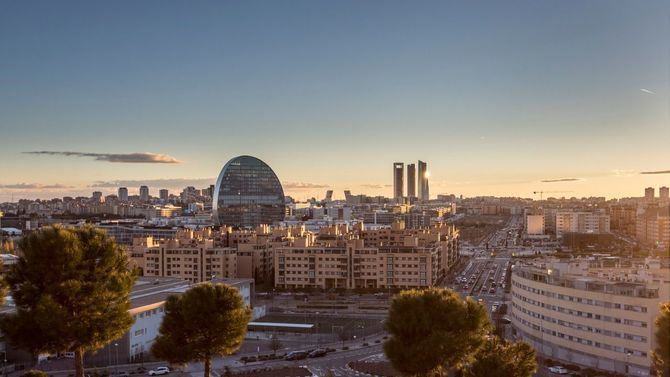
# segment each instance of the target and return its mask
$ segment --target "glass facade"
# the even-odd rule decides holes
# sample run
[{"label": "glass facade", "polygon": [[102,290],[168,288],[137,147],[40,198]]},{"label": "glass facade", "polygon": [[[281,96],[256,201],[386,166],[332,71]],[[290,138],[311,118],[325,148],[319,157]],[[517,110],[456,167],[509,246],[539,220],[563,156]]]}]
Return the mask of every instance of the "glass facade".
[{"label": "glass facade", "polygon": [[280,181],[270,167],[262,161],[252,156],[240,156],[230,160],[223,168],[216,182],[213,204],[213,213],[214,221],[219,225],[243,227],[254,227],[261,224],[271,224],[284,219],[285,209],[284,193]]}]

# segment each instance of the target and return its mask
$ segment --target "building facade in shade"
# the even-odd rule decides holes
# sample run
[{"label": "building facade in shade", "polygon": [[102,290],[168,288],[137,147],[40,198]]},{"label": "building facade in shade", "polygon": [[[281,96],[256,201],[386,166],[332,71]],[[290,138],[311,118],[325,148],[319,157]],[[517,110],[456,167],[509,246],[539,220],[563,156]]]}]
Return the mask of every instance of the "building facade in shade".
[{"label": "building facade in shade", "polygon": [[407,196],[410,200],[411,203],[411,198],[416,198],[416,165],[414,164],[408,164],[407,167]]},{"label": "building facade in shade", "polygon": [[161,201],[168,201],[169,197],[169,191],[166,189],[163,189],[159,190],[159,197]]},{"label": "building facade in shade", "polygon": [[393,196],[396,201],[402,200],[403,196],[403,191],[404,167],[404,163],[400,162],[395,162],[393,165],[393,184],[394,196]]},{"label": "building facade in shade", "polygon": [[419,194],[418,199],[422,201],[426,201],[430,199],[429,192],[428,176],[429,174],[427,168],[427,163],[419,160],[418,163],[418,188]]},{"label": "building facade in shade", "polygon": [[215,223],[219,225],[226,225],[240,227],[255,227],[262,224],[272,224],[283,220],[285,213],[285,201],[283,189],[277,176],[269,166],[259,159],[251,156],[239,156],[228,161],[220,172],[215,186],[212,211]]},{"label": "building facade in shade", "polygon": [[628,260],[611,257],[566,260],[551,259],[541,260],[513,266],[511,281],[512,304],[510,317],[517,336],[530,344],[543,356],[586,367],[633,376],[646,376],[651,374],[652,358],[651,350],[655,348],[655,319],[659,312],[659,303],[670,294],[670,263],[667,259],[649,258],[642,260]]},{"label": "building facade in shade", "polygon": [[659,188],[659,199],[663,202],[668,202],[670,199],[670,188],[666,187],[668,186],[664,186]]},{"label": "building facade in shade", "polygon": [[645,200],[648,201],[653,201],[655,196],[655,189],[652,187],[649,187],[645,188]]},{"label": "building facade in shade", "polygon": [[144,202],[149,202],[149,198],[150,198],[149,194],[149,190],[148,186],[140,186],[139,191],[139,196],[141,201]]},{"label": "building facade in shade", "polygon": [[119,187],[118,190],[118,197],[119,201],[123,202],[127,202],[128,200],[128,189],[125,187]]}]

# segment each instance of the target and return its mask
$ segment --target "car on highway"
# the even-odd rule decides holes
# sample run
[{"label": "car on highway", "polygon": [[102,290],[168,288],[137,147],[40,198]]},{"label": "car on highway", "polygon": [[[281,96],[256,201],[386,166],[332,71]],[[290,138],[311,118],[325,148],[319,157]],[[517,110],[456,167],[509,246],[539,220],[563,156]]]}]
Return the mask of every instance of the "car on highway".
[{"label": "car on highway", "polygon": [[149,376],[162,375],[170,373],[170,371],[169,367],[165,367],[163,366],[161,367],[157,367],[151,370],[149,370],[148,374]]},{"label": "car on highway", "polygon": [[489,293],[490,293],[492,294],[496,292],[496,289],[492,287],[492,288],[489,289]]},{"label": "car on highway", "polygon": [[299,360],[306,359],[309,355],[307,351],[293,351],[289,353],[285,356],[285,360]]},{"label": "car on highway", "polygon": [[318,348],[309,353],[308,356],[310,358],[314,358],[326,356],[327,352],[327,350],[326,349]]},{"label": "car on highway", "polygon": [[561,366],[553,366],[548,368],[551,373],[562,375],[568,374],[569,373],[567,369],[565,367]]}]

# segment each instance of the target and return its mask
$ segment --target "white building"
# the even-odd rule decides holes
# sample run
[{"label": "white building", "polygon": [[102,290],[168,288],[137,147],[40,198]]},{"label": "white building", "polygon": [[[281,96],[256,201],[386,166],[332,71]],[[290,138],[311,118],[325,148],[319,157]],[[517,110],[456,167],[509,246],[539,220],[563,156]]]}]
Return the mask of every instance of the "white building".
[{"label": "white building", "polygon": [[610,257],[566,260],[548,259],[515,265],[512,271],[512,303],[510,315],[517,337],[529,343],[543,356],[566,363],[633,376],[649,376],[652,364],[652,350],[656,348],[655,337],[655,319],[659,312],[659,304],[670,296],[670,261],[651,258],[643,260],[629,260]]},{"label": "white building", "polygon": [[601,212],[588,212],[566,211],[556,211],[556,229],[555,233],[557,237],[561,237],[565,233],[589,233],[593,234],[610,233],[610,216]]},{"label": "white building", "polygon": [[527,214],[525,219],[526,227],[526,234],[530,236],[544,235],[545,223],[545,219],[544,214]]}]

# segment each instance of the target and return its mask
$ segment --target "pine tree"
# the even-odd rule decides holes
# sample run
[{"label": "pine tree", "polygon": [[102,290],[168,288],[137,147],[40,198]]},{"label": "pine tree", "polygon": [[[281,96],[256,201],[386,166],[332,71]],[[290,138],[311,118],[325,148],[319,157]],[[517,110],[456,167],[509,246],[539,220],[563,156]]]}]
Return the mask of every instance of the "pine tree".
[{"label": "pine tree", "polygon": [[655,334],[657,347],[654,351],[654,360],[657,371],[661,377],[670,377],[670,302],[662,303],[661,305],[659,314],[656,320],[656,325],[657,329]]},{"label": "pine tree", "polygon": [[412,376],[434,374],[446,374],[449,368],[456,367],[470,360],[472,356],[483,344],[490,325],[485,308],[469,299],[463,300],[453,290],[436,288],[421,291],[415,290],[404,291],[393,299],[385,326],[391,337],[384,345],[384,351],[396,370],[403,374]]},{"label": "pine tree", "polygon": [[475,355],[473,362],[463,369],[465,377],[529,377],[533,376],[537,368],[536,354],[533,348],[525,342],[508,343],[496,337],[492,337]]},{"label": "pine tree", "polygon": [[155,356],[176,364],[182,364],[192,361],[204,362],[204,377],[209,377],[211,369],[211,359],[215,356],[223,356],[228,355],[239,349],[246,333],[248,323],[251,318],[251,310],[245,306],[241,296],[236,289],[226,285],[205,283],[195,286],[181,295],[169,296],[165,306],[165,316],[161,325],[159,334],[152,348],[152,352]]},{"label": "pine tree", "polygon": [[134,275],[128,268],[128,258],[125,252],[104,233],[91,227],[74,230],[69,230],[58,227],[48,227],[23,237],[20,244],[23,255],[7,273],[6,280],[16,305],[16,313],[5,317],[0,322],[0,329],[14,345],[33,353],[74,352],[76,377],[84,377],[83,357],[85,352],[98,350],[111,341],[120,337],[131,327],[132,319],[129,311],[129,294],[135,279]]}]

